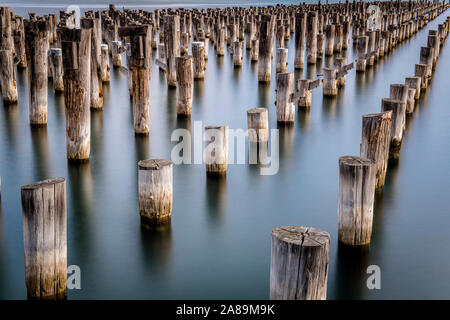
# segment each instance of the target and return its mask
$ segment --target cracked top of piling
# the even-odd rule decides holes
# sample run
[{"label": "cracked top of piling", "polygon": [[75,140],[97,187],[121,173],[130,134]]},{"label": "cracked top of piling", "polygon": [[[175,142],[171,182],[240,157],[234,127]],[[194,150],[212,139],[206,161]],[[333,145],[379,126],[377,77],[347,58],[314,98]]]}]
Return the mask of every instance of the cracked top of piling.
[{"label": "cracked top of piling", "polygon": [[139,169],[146,170],[158,170],[165,166],[169,166],[173,164],[172,163],[170,160],[164,159],[149,159],[147,160],[142,160],[138,162],[138,165]]},{"label": "cracked top of piling", "polygon": [[65,182],[65,178],[52,178],[54,179],[49,179],[33,183],[26,185],[21,187],[22,190],[31,190],[38,189],[42,187],[53,185],[60,183]]},{"label": "cracked top of piling", "polygon": [[272,230],[272,236],[275,237],[281,241],[291,244],[303,246],[322,246],[330,242],[330,237],[329,233],[319,229],[302,226],[282,226]]}]

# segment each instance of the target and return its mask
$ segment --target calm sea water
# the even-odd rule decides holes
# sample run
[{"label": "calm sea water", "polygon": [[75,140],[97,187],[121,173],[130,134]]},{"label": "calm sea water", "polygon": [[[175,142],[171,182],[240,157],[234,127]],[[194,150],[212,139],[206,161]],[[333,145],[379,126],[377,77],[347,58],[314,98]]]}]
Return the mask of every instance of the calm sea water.
[{"label": "calm sea water", "polygon": [[[275,69],[270,86],[257,83],[257,65],[250,63],[248,50],[241,69],[234,69],[228,52],[223,58],[217,58],[211,46],[205,81],[195,81],[193,112],[190,120],[177,120],[175,98],[176,90],[167,88],[164,74],[152,65],[150,136],[136,137],[133,130],[131,105],[126,75],[112,69],[110,85],[104,85],[104,109],[91,114],[91,157],[87,164],[68,164],[65,148],[65,114],[63,96],[54,94],[50,85],[47,128],[31,128],[28,121],[28,86],[26,72],[18,71],[19,105],[0,107],[0,174],[2,178],[2,196],[0,208],[0,298],[26,299],[20,195],[20,186],[51,177],[67,178],[68,228],[68,264],[81,266],[82,289],[68,291],[68,299],[198,299],[267,299],[269,295],[269,276],[271,229],[281,225],[308,225],[328,231],[332,236],[328,286],[328,299],[389,299],[450,298],[450,149],[448,73],[450,69],[449,40],[443,47],[431,86],[421,97],[414,113],[408,120],[400,161],[390,165],[384,190],[376,199],[372,240],[369,252],[356,254],[337,246],[337,221],[338,158],[343,155],[359,155],[362,114],[380,112],[381,98],[389,96],[389,84],[402,82],[414,72],[414,64],[418,62],[420,46],[425,45],[428,31],[446,18],[443,14],[364,74],[349,73],[345,87],[336,98],[322,98],[321,88],[314,90],[311,111],[297,111],[295,125],[280,128],[280,171],[274,176],[260,176],[258,167],[253,165],[229,165],[226,179],[207,179],[203,165],[174,166],[174,203],[171,228],[151,233],[140,228],[137,195],[137,161],[149,158],[168,158],[175,143],[170,141],[171,132],[177,128],[193,129],[193,122],[200,119],[204,125],[227,125],[231,128],[246,128],[246,110],[255,107],[268,107],[270,127],[277,128],[275,108]],[[367,267],[373,264],[381,267],[382,289],[370,291],[366,288]],[[332,64],[334,57],[295,73],[297,77],[315,77],[323,66]],[[21,7],[16,12],[59,12],[57,8],[38,9]],[[289,43],[289,71],[293,71],[293,38]],[[355,58],[354,50],[351,46],[347,53],[349,61]]]}]

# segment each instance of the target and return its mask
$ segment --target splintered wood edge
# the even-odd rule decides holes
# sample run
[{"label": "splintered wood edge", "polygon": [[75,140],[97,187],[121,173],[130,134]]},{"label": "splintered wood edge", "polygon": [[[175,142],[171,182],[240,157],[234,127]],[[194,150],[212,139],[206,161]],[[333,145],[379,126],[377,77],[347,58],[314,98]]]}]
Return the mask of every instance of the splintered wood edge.
[{"label": "splintered wood edge", "polygon": [[40,188],[44,186],[54,185],[60,183],[65,182],[65,178],[52,178],[54,179],[49,179],[33,183],[26,185],[21,187],[21,190],[32,190]]},{"label": "splintered wood edge", "polygon": [[301,246],[321,246],[325,245],[330,242],[330,236],[328,232],[319,229],[302,226],[281,226],[283,227],[278,227],[272,230],[272,236],[276,237],[279,240],[284,242]]},{"label": "splintered wood edge", "polygon": [[268,112],[267,108],[259,107],[255,108],[254,108],[247,110],[247,113],[250,114],[263,113]]},{"label": "splintered wood edge", "polygon": [[146,170],[158,170],[165,166],[170,166],[172,165],[172,161],[165,159],[149,159],[147,160],[142,160],[138,162],[139,169]]},{"label": "splintered wood edge", "polygon": [[339,164],[344,164],[348,166],[369,166],[374,164],[375,162],[372,160],[365,158],[354,156],[343,156],[339,158]]}]

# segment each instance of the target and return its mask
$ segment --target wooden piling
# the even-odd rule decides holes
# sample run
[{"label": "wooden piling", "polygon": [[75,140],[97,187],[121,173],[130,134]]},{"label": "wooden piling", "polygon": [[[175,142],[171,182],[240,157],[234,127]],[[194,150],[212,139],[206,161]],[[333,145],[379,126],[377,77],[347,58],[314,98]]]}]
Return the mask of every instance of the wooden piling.
[{"label": "wooden piling", "polygon": [[147,160],[142,160],[138,162],[138,179],[139,209],[142,224],[148,226],[160,225],[170,223],[172,209],[173,195],[173,166],[171,160],[159,159],[151,159]]},{"label": "wooden piling", "polygon": [[252,40],[251,57],[251,61],[254,62],[258,61],[259,57],[259,41],[258,39],[254,39],[255,40]]},{"label": "wooden piling", "polygon": [[111,43],[111,47],[112,63],[113,67],[120,68],[122,65],[122,54],[123,50],[122,43],[121,41],[112,41]]},{"label": "wooden piling", "polygon": [[338,91],[337,85],[337,81],[336,77],[337,73],[337,69],[333,68],[323,68],[323,95],[326,96],[336,96]]},{"label": "wooden piling", "polygon": [[414,112],[415,104],[415,95],[416,89],[412,88],[408,88],[408,93],[406,105],[406,114],[410,114]]},{"label": "wooden piling", "polygon": [[0,71],[0,83],[2,98],[5,104],[17,103],[18,96],[16,82],[16,78],[14,66],[13,46],[10,13],[10,9],[6,7],[0,7]]},{"label": "wooden piling", "polygon": [[258,82],[270,82],[271,75],[272,61],[273,39],[273,30],[272,23],[271,19],[267,16],[265,16],[265,20],[261,21],[259,33],[259,46],[258,57],[259,55],[258,64]]},{"label": "wooden piling", "polygon": [[376,170],[374,161],[369,159],[352,156],[339,157],[339,180],[338,203],[338,237],[339,241],[347,245],[356,246],[369,245],[372,231],[373,210],[376,180]]},{"label": "wooden piling", "polygon": [[268,108],[254,108],[247,111],[248,135],[250,143],[264,143],[268,142],[269,138]]},{"label": "wooden piling", "polygon": [[271,261],[270,266],[270,300],[326,300],[329,257],[330,235],[326,232],[318,229],[301,226],[286,226],[272,229]]},{"label": "wooden piling", "polygon": [[327,25],[325,29],[326,42],[325,43],[325,55],[328,56],[332,56],[333,54],[334,49],[335,31],[335,25]]},{"label": "wooden piling", "polygon": [[62,27],[58,28],[58,33],[61,40],[64,72],[64,98],[66,110],[66,142],[67,156],[69,160],[85,160],[89,159],[90,151],[90,69],[91,47],[91,31],[93,26],[91,20],[82,18],[81,21],[81,28],[74,28]]},{"label": "wooden piling", "polygon": [[103,82],[110,82],[110,71],[109,58],[108,45],[106,44],[101,44],[101,78]]},{"label": "wooden piling", "polygon": [[356,67],[356,71],[362,72],[366,70],[366,56],[368,48],[368,41],[369,37],[367,36],[359,36],[357,40],[357,56]]},{"label": "wooden piling", "polygon": [[164,37],[165,50],[167,62],[167,83],[169,87],[176,87],[176,57],[179,57],[181,55],[180,50],[180,17],[177,15],[167,15],[164,17],[165,39]]},{"label": "wooden piling", "polygon": [[429,66],[426,64],[415,64],[415,76],[419,77],[421,80],[421,90],[426,89],[428,86],[428,82],[430,77],[428,75]]},{"label": "wooden piling", "polygon": [[42,19],[33,21],[25,20],[24,23],[26,38],[26,46],[28,71],[29,89],[29,120],[31,125],[47,125],[47,96],[48,78],[47,74],[48,70],[48,50],[49,46],[48,39],[48,21]]},{"label": "wooden piling", "polygon": [[208,176],[222,176],[226,175],[227,166],[228,148],[228,126],[205,126],[205,154],[206,172]]},{"label": "wooden piling", "polygon": [[282,123],[287,123],[294,122],[295,110],[295,105],[293,100],[291,96],[294,92],[294,73],[277,73],[276,99],[277,122]]},{"label": "wooden piling", "polygon": [[192,42],[191,47],[192,45],[193,66],[194,74],[194,78],[197,79],[204,79],[205,71],[205,65],[204,50],[204,46],[203,42]]},{"label": "wooden piling", "polygon": [[420,98],[421,90],[421,78],[416,76],[411,76],[413,77],[406,77],[405,80],[405,84],[408,85],[409,88],[412,88],[416,90],[415,93],[415,99],[419,99]]},{"label": "wooden piling", "polygon": [[101,37],[101,32],[100,17],[95,17],[91,18],[93,27],[91,37],[91,73],[90,96],[90,105],[92,109],[102,109],[103,105],[103,99],[102,72],[102,68]]},{"label": "wooden piling", "polygon": [[305,47],[306,29],[306,14],[302,12],[295,14],[295,52],[294,65],[295,69],[302,69],[304,64]]},{"label": "wooden piling", "polygon": [[49,63],[51,63],[51,67],[53,82],[53,87],[56,93],[57,92],[63,92],[64,90],[63,70],[62,51],[60,48],[50,48],[49,53]]},{"label": "wooden piling", "polygon": [[177,57],[176,60],[177,87],[177,117],[187,117],[191,115],[193,92],[193,83],[194,79],[193,60],[192,56],[185,56],[181,57]]},{"label": "wooden piling", "polygon": [[382,99],[381,110],[384,111],[392,111],[392,122],[390,144],[390,151],[389,156],[395,159],[398,158],[402,142],[405,125],[406,115],[406,102],[399,100],[391,99],[387,99]]},{"label": "wooden piling", "polygon": [[66,298],[67,263],[66,190],[65,178],[57,178],[26,185],[21,188],[22,216],[25,259],[25,279],[28,297],[32,299],[62,299]]},{"label": "wooden piling", "polygon": [[241,45],[239,41],[235,41],[232,45],[233,45],[233,63],[234,67],[240,67],[242,66],[243,52]]},{"label": "wooden piling", "polygon": [[308,65],[309,64],[315,64],[317,59],[317,24],[318,16],[316,11],[311,11],[307,14],[306,37],[307,60]]},{"label": "wooden piling", "polygon": [[285,73],[287,72],[288,58],[288,49],[286,48],[278,48],[276,54],[276,73]]},{"label": "wooden piling", "polygon": [[362,122],[362,138],[360,148],[360,157],[370,159],[375,162],[376,172],[376,189],[380,189],[384,186],[389,156],[389,149],[391,137],[392,117],[392,111],[387,111],[379,113],[363,115]]}]

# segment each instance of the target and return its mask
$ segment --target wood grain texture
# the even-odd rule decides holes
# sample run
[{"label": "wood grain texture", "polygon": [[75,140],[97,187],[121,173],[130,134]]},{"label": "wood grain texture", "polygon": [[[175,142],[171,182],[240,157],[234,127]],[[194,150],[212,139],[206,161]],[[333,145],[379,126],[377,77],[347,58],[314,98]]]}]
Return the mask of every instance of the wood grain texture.
[{"label": "wood grain texture", "polygon": [[177,86],[176,100],[177,116],[180,117],[188,117],[191,115],[193,95],[194,77],[194,73],[193,60],[192,56],[185,56],[181,57],[177,57],[176,60]]},{"label": "wood grain texture", "polygon": [[291,96],[294,92],[294,73],[277,73],[276,100],[277,122],[281,123],[294,122],[295,110],[295,105],[293,100],[292,102]]},{"label": "wood grain texture", "polygon": [[326,232],[318,229],[301,226],[287,226],[275,228],[272,231],[271,259],[270,266],[270,300],[326,300],[329,257],[330,235]]},{"label": "wood grain texture", "polygon": [[205,126],[205,154],[206,172],[208,176],[222,176],[226,175],[227,166],[228,158],[228,126]]},{"label": "wood grain texture", "polygon": [[248,109],[247,114],[248,134],[250,143],[261,143],[268,142],[269,138],[268,108],[253,108],[249,110]]}]

